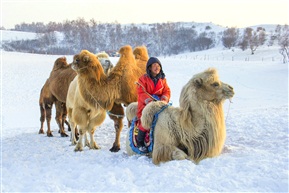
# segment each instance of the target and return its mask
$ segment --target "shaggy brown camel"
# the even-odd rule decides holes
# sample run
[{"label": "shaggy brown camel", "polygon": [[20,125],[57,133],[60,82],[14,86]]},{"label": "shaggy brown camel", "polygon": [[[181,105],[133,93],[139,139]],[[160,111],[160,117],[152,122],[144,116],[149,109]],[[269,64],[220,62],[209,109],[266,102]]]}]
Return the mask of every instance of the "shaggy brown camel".
[{"label": "shaggy brown camel", "polygon": [[55,104],[56,110],[56,115],[55,119],[57,123],[59,127],[59,131],[60,133],[60,128],[64,128],[64,122],[68,127],[68,131],[70,131],[71,130],[69,124],[66,119],[66,117],[67,113],[65,104],[59,101],[51,94],[49,90],[47,80],[41,90],[39,101],[40,110],[41,118],[40,116],[41,126],[39,132],[39,134],[44,134],[44,123],[46,119],[47,125],[47,136],[49,137],[53,137],[50,126],[52,111],[53,104]]},{"label": "shaggy brown camel", "polygon": [[[103,115],[103,110],[112,110],[114,104],[118,104],[120,109],[122,109],[121,104],[127,105],[137,100],[136,86],[135,83],[143,73],[141,69],[136,64],[131,46],[124,46],[119,50],[120,56],[119,60],[108,76],[104,72],[97,58],[92,54],[86,50],[81,51],[80,54],[75,55],[73,65],[78,74],[76,97],[81,96],[83,101],[89,106],[82,104],[72,103],[72,106],[67,106],[68,110],[68,116],[76,125],[80,125],[80,141],[87,130],[94,133],[95,126],[100,124],[104,120]],[[121,120],[116,128],[116,136],[115,141],[111,150],[118,151],[120,148],[120,133],[123,127],[122,121]],[[89,112],[94,108],[92,119],[88,119],[87,114],[78,113],[79,107],[85,107],[86,111]],[[82,150],[82,142],[79,142],[74,150]],[[91,148],[98,149],[94,147],[90,145]],[[91,139],[94,144],[94,140],[91,137]],[[77,102],[81,100],[73,100]],[[92,124],[85,125],[90,122]],[[77,94],[78,91],[81,94]]]},{"label": "shaggy brown camel", "polygon": [[[56,116],[55,118],[57,123],[59,127],[59,131],[62,137],[69,136],[65,133],[64,128],[64,123],[68,124],[66,120],[66,114],[67,114],[66,110],[65,101],[64,102],[60,100],[52,93],[51,88],[51,84],[53,83],[57,85],[56,87],[59,87],[61,82],[57,84],[53,81],[51,77],[56,74],[63,71],[67,71],[67,69],[68,69],[72,70],[69,72],[74,74],[74,77],[76,74],[71,68],[70,66],[67,62],[65,57],[59,57],[61,58],[57,58],[55,62],[49,78],[46,81],[42,89],[41,89],[39,101],[41,118],[40,116],[41,126],[41,127],[39,131],[39,134],[44,134],[43,123],[44,125],[45,118],[46,116],[47,126],[47,136],[51,137],[53,136],[50,128],[51,114],[52,107],[55,102],[56,112]],[[70,129],[69,124],[68,126],[69,131]],[[62,77],[63,80],[66,77]],[[63,75],[62,73],[59,74]]]},{"label": "shaggy brown camel", "polygon": [[[218,75],[217,70],[211,68],[201,73],[194,75],[192,79],[183,87],[180,97],[180,107],[174,107],[170,106],[164,109],[159,115],[154,130],[154,144],[152,154],[152,159],[154,164],[158,164],[165,161],[188,159],[198,163],[204,159],[220,155],[225,142],[226,134],[225,122],[223,108],[223,102],[227,99],[231,99],[234,95],[233,87],[220,81]],[[150,103],[144,108],[141,120],[142,123],[145,128],[150,128],[152,124],[153,116],[163,108],[166,104],[160,101]],[[135,110],[137,103],[133,103],[128,106],[126,113],[128,118],[134,117],[136,113]],[[130,155],[134,154],[130,146],[130,142],[127,136],[127,153]]]}]

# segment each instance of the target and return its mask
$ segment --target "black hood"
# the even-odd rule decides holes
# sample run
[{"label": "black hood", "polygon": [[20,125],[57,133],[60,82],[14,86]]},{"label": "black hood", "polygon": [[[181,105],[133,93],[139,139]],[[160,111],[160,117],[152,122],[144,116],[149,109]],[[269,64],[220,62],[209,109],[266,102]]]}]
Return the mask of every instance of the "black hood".
[{"label": "black hood", "polygon": [[165,78],[165,75],[162,69],[162,65],[160,61],[155,57],[150,57],[147,63],[146,68],[146,73],[152,78],[153,78],[150,72],[149,68],[153,63],[157,63],[159,64],[161,68],[160,72],[157,76],[156,78],[158,79],[161,78],[161,79]]}]

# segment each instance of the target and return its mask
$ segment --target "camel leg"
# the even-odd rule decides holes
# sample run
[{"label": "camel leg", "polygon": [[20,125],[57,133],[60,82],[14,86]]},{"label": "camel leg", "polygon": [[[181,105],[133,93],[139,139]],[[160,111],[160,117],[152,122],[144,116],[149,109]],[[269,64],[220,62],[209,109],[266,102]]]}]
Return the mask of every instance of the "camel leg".
[{"label": "camel leg", "polygon": [[46,112],[45,114],[45,110],[42,103],[41,105],[40,103],[40,111],[41,117],[40,118],[41,126],[39,130],[39,134],[44,134],[44,128],[45,116]]},{"label": "camel leg", "polygon": [[56,116],[55,118],[58,125],[61,136],[62,137],[67,137],[69,136],[65,133],[64,128],[64,123],[62,119],[63,117],[63,103],[59,101],[57,101],[55,102],[56,112]]},{"label": "camel leg", "polygon": [[70,124],[72,129],[71,130],[71,134],[70,138],[71,142],[71,145],[76,145],[77,144],[77,140],[75,136],[77,136],[75,134],[76,126],[74,122],[70,121]]},{"label": "camel leg", "polygon": [[181,150],[176,147],[171,145],[167,145],[156,143],[155,142],[152,155],[152,159],[153,163],[157,165],[161,162],[166,162],[172,160],[183,160],[187,158],[187,154]]},{"label": "camel leg", "polygon": [[83,138],[86,132],[86,128],[80,126],[79,128],[79,132],[80,134],[79,139],[75,148],[74,151],[83,151],[83,142],[82,144]]},{"label": "camel leg", "polygon": [[[120,135],[123,128],[123,119],[124,111],[123,107],[119,104],[114,103],[114,105],[110,112],[113,114],[108,116],[114,121],[115,133],[115,140],[111,149],[109,150],[112,152],[118,152],[120,149]],[[120,117],[116,117],[115,115],[120,115]]]},{"label": "camel leg", "polygon": [[68,131],[72,131],[71,130],[68,120],[67,122],[67,111],[66,104],[64,103],[62,103],[62,126],[64,129],[64,124],[66,124],[68,128]]},{"label": "camel leg", "polygon": [[97,145],[97,144],[94,138],[94,132],[96,128],[89,128],[88,131],[90,138],[90,147],[89,145],[90,149],[95,149],[96,150],[101,148]]},{"label": "camel leg", "polygon": [[72,110],[70,107],[67,112],[68,114],[69,120],[69,124],[71,128],[71,133],[70,137],[71,145],[76,145],[78,138],[75,137],[77,136],[76,132],[78,132],[77,129],[76,125],[72,120]]},{"label": "camel leg", "polygon": [[109,150],[112,152],[118,152],[120,149],[120,135],[123,128],[123,118],[118,118],[116,119],[112,119],[114,120],[115,134],[115,140],[111,149]]},{"label": "camel leg", "polygon": [[90,143],[87,136],[87,131],[84,136],[85,140],[85,146],[90,147]]},{"label": "camel leg", "polygon": [[89,124],[88,125],[88,131],[90,138],[90,143],[89,145],[90,149],[100,149],[100,148],[97,144],[94,138],[94,133],[96,129],[97,126],[101,124],[102,124],[106,117],[106,113],[107,112],[103,111],[101,112],[97,115],[97,116],[90,120]]},{"label": "camel leg", "polygon": [[71,128],[69,123],[66,119],[66,115],[65,114],[65,118],[62,119],[65,124],[67,125],[68,129],[68,131],[71,131]]},{"label": "camel leg", "polygon": [[[79,138],[79,131],[76,125],[75,126],[74,130],[75,128],[75,137],[77,141]],[[86,137],[86,139],[87,139],[87,138]]]},{"label": "camel leg", "polygon": [[51,104],[45,104],[46,119],[47,123],[47,136],[49,137],[53,137],[52,132],[50,127],[51,117],[52,107],[53,103]]}]

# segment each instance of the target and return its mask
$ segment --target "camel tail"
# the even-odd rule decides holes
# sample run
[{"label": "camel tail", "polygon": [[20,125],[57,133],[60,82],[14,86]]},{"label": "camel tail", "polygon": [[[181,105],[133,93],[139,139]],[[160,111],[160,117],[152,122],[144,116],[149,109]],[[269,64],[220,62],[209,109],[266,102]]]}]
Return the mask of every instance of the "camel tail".
[{"label": "camel tail", "polygon": [[167,105],[166,104],[160,101],[155,101],[157,102],[152,102],[147,105],[143,110],[141,120],[142,126],[147,129],[149,129],[151,128],[154,116],[156,113],[160,112],[163,107]]}]

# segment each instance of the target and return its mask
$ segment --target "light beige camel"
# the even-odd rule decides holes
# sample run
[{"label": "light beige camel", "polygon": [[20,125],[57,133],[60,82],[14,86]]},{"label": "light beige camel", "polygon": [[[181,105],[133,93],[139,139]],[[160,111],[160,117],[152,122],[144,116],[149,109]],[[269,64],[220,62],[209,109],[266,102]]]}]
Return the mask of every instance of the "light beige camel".
[{"label": "light beige camel", "polygon": [[[211,68],[201,73],[194,75],[192,79],[183,87],[180,97],[180,107],[174,107],[170,106],[160,113],[154,131],[154,144],[152,154],[152,159],[154,164],[158,164],[165,161],[188,159],[198,163],[203,159],[220,155],[225,142],[226,134],[223,106],[223,102],[227,99],[231,99],[234,94],[233,88],[229,85],[220,81],[216,69]],[[154,114],[158,112],[165,104],[160,101],[149,103],[144,109],[141,119],[142,123],[145,128],[150,128],[151,126]],[[135,112],[135,107],[136,103],[132,103],[127,109],[126,114],[130,120]],[[128,143],[130,142],[127,139],[127,153],[130,155],[134,154]]]},{"label": "light beige camel", "polygon": [[[69,94],[67,98],[68,117],[75,125],[79,125],[80,131],[80,138],[75,149],[76,151],[83,150],[82,139],[84,134],[88,130],[90,134],[93,134],[97,125],[101,124],[105,117],[105,111],[113,109],[114,104],[122,104],[127,105],[137,100],[136,87],[134,83],[143,73],[136,65],[131,46],[123,46],[119,52],[121,55],[118,62],[108,76],[104,72],[98,59],[92,54],[86,50],[81,51],[80,54],[75,55],[74,58],[73,66],[77,73],[78,74],[75,89],[74,99],[70,103],[70,87],[69,90]],[[122,122],[116,130],[116,136],[114,144],[115,149],[120,149],[120,133],[123,127]],[[90,144],[91,148],[97,149],[98,145]],[[86,104],[79,103],[73,102],[76,101],[82,101]],[[78,96],[77,100],[76,100],[76,96]],[[91,136],[91,140],[93,140]]]}]

